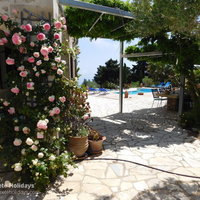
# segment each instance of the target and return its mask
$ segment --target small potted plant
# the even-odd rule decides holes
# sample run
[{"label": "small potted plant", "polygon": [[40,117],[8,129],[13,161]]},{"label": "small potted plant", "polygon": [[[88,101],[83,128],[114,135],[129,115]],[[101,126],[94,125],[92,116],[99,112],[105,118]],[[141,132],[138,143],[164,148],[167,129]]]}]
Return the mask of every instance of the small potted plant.
[{"label": "small potted plant", "polygon": [[91,154],[98,154],[102,153],[103,147],[103,141],[106,140],[106,137],[101,135],[98,131],[92,128],[89,128],[89,132],[88,139],[89,145],[88,152]]},{"label": "small potted plant", "polygon": [[88,140],[89,130],[87,126],[81,125],[83,126],[81,126],[75,130],[72,130],[72,134],[69,137],[68,144],[68,148],[70,152],[74,153],[75,156],[79,157],[79,158],[84,156],[86,151],[87,151],[88,147]]}]

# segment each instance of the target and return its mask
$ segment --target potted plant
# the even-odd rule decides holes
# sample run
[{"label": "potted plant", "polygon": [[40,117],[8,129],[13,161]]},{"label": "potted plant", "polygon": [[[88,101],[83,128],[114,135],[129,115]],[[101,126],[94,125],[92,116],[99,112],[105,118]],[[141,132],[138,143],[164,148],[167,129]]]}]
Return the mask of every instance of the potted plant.
[{"label": "potted plant", "polygon": [[92,128],[90,128],[89,131],[88,139],[89,145],[88,152],[91,154],[98,154],[102,153],[103,147],[103,141],[106,140],[106,137],[101,135],[98,131]]},{"label": "potted plant", "polygon": [[82,125],[77,129],[72,131],[72,135],[69,136],[68,144],[68,148],[70,152],[75,153],[73,154],[79,158],[84,156],[86,151],[87,151],[89,145],[88,142],[89,128],[88,130],[87,126]]}]

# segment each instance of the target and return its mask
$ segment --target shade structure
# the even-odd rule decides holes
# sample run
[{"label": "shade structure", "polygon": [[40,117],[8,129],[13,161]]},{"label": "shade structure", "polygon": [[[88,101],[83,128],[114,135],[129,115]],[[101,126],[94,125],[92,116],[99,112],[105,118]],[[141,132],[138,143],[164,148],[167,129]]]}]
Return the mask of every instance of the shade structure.
[{"label": "shade structure", "polygon": [[127,11],[122,10],[118,8],[114,8],[106,6],[99,5],[85,2],[74,0],[59,0],[60,4],[77,8],[84,9],[84,10],[88,10],[101,13],[114,15],[117,16],[132,19],[134,19],[134,17],[132,13]]}]

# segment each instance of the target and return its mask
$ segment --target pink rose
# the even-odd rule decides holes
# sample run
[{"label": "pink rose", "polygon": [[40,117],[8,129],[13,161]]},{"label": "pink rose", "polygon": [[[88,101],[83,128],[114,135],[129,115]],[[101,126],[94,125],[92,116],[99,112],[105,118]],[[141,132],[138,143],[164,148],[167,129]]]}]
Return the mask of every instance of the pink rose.
[{"label": "pink rose", "polygon": [[37,66],[41,65],[42,63],[41,59],[40,61],[39,59],[36,63]]},{"label": "pink rose", "polygon": [[25,25],[21,25],[21,29],[25,30]]},{"label": "pink rose", "polygon": [[27,53],[27,49],[24,47],[20,46],[19,49],[20,53],[25,54]]},{"label": "pink rose", "polygon": [[45,23],[43,26],[44,30],[49,31],[51,27],[49,23]]},{"label": "pink rose", "polygon": [[19,126],[15,126],[14,129],[14,131],[19,132],[20,128],[19,130]]},{"label": "pink rose", "polygon": [[83,116],[83,120],[86,120],[90,118],[90,116],[88,114]]},{"label": "pink rose", "polygon": [[62,75],[63,74],[63,70],[59,69],[58,68],[57,73],[58,75]]},{"label": "pink rose", "polygon": [[44,59],[45,61],[49,61],[49,57],[47,56],[45,56]]},{"label": "pink rose", "polygon": [[4,44],[8,43],[7,37],[6,39],[5,37],[0,39],[2,40]]},{"label": "pink rose", "polygon": [[47,56],[49,52],[47,47],[44,47],[44,46],[40,49],[40,53],[44,56]]},{"label": "pink rose", "polygon": [[26,86],[28,90],[34,90],[34,82],[27,82]]},{"label": "pink rose", "polygon": [[16,69],[19,71],[24,71],[25,69],[25,67],[23,65],[19,67]]},{"label": "pink rose", "polygon": [[25,29],[27,32],[31,32],[32,30],[32,25],[31,24],[27,24],[26,26],[25,24]]},{"label": "pink rose", "polygon": [[10,34],[10,32],[8,32],[4,31],[5,36],[8,37]]},{"label": "pink rose", "polygon": [[49,96],[48,99],[51,103],[52,102],[55,100],[55,96],[53,95],[51,96]]},{"label": "pink rose", "polygon": [[37,124],[37,128],[39,129],[46,130],[48,128],[47,123],[48,125],[48,120],[39,120]]},{"label": "pink rose", "polygon": [[3,21],[7,21],[8,20],[8,16],[6,15],[5,15],[1,16],[1,17]]},{"label": "pink rose", "polygon": [[60,21],[56,21],[54,24],[55,28],[57,29],[61,29],[62,27],[62,23]]},{"label": "pink rose", "polygon": [[30,57],[26,60],[30,63],[34,63],[35,62],[35,58],[34,57]]},{"label": "pink rose", "polygon": [[13,142],[14,146],[20,146],[22,144],[22,140],[17,138],[15,138],[15,140]]},{"label": "pink rose", "polygon": [[63,29],[66,30],[67,30],[67,26],[65,25],[63,25]]},{"label": "pink rose", "polygon": [[40,139],[44,138],[44,134],[41,132],[37,132],[37,138]]},{"label": "pink rose", "polygon": [[6,101],[4,101],[3,104],[6,108],[10,103]]},{"label": "pink rose", "polygon": [[15,59],[9,58],[9,56],[6,60],[6,64],[10,65],[14,65],[15,63]]},{"label": "pink rose", "polygon": [[17,95],[20,91],[19,88],[15,87],[11,89],[11,92]]},{"label": "pink rose", "polygon": [[1,38],[0,40],[0,46],[3,46],[4,44],[3,40]]},{"label": "pink rose", "polygon": [[35,145],[32,145],[31,148],[33,151],[37,151],[38,149],[39,148]]},{"label": "pink rose", "polygon": [[29,134],[31,130],[29,129],[31,128],[26,127],[25,126],[22,130],[24,134]]},{"label": "pink rose", "polygon": [[58,45],[55,41],[53,44],[54,47],[57,47]]},{"label": "pink rose", "polygon": [[39,77],[40,75],[39,71],[38,73],[37,71],[35,74],[36,77]]},{"label": "pink rose", "polygon": [[23,44],[26,40],[26,37],[22,35],[21,37]]},{"label": "pink rose", "polygon": [[45,34],[41,33],[40,32],[37,36],[37,39],[41,41],[45,40],[46,38]]},{"label": "pink rose", "polygon": [[45,74],[46,72],[43,68],[41,71],[42,74]]},{"label": "pink rose", "polygon": [[12,9],[12,13],[15,15],[19,14],[17,13],[19,12],[15,9]]},{"label": "pink rose", "polygon": [[60,113],[60,109],[57,107],[55,107],[54,109],[53,107],[54,113],[58,115]]},{"label": "pink rose", "polygon": [[48,52],[51,53],[53,52],[53,47],[51,46],[48,47]]},{"label": "pink rose", "polygon": [[33,55],[35,58],[39,58],[40,55],[39,52],[34,52]]},{"label": "pink rose", "polygon": [[22,43],[22,39],[20,35],[18,33],[14,33],[12,37],[12,40],[13,44],[18,45],[20,45]]},{"label": "pink rose", "polygon": [[64,95],[63,97],[59,97],[59,99],[63,104],[66,100],[66,97]]},{"label": "pink rose", "polygon": [[33,43],[32,41],[30,44],[31,47],[34,47],[35,45],[34,41]]},{"label": "pink rose", "polygon": [[10,107],[8,110],[8,113],[11,115],[15,114],[15,108],[14,107]]},{"label": "pink rose", "polygon": [[21,71],[19,75],[22,77],[26,77],[28,74],[28,72],[26,71]]},{"label": "pink rose", "polygon": [[54,34],[54,39],[60,40],[58,39],[60,39],[60,35],[57,33]]},{"label": "pink rose", "polygon": [[62,61],[61,60],[61,57],[55,57],[55,61],[58,62]]}]

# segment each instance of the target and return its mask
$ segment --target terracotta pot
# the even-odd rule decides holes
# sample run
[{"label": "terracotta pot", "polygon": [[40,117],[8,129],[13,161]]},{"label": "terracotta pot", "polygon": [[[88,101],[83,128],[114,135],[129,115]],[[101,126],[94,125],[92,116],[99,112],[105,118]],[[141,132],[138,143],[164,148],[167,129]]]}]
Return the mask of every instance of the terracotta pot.
[{"label": "terracotta pot", "polygon": [[102,139],[96,141],[94,140],[88,140],[89,142],[89,148],[88,149],[89,153],[94,154],[98,154],[102,152],[103,148],[103,141],[107,138],[104,136],[102,136]]},{"label": "terracotta pot", "polygon": [[73,153],[78,157],[80,157],[84,156],[84,155],[87,150],[89,145],[88,142],[88,137],[86,136],[84,137],[69,137],[68,146],[69,151]]},{"label": "terracotta pot", "polygon": [[129,95],[128,91],[125,91],[124,96],[124,98],[128,98],[128,93]]},{"label": "terracotta pot", "polygon": [[138,93],[138,95],[144,95],[144,93]]}]

